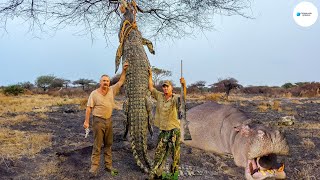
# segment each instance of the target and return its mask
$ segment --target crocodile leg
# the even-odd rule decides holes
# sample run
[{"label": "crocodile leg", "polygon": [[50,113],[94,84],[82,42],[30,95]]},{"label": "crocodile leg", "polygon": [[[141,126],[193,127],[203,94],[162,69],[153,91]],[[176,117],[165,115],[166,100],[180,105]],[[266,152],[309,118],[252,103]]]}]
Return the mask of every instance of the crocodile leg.
[{"label": "crocodile leg", "polygon": [[145,38],[142,38],[142,44],[147,46],[150,53],[155,54],[155,53],[152,42],[149,40]]}]

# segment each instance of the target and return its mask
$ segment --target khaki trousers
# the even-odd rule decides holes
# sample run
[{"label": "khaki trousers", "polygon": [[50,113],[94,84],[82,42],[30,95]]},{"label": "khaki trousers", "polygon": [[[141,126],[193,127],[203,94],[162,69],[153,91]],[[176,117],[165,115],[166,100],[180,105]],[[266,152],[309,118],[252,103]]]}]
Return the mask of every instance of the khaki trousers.
[{"label": "khaki trousers", "polygon": [[92,166],[99,166],[102,143],[104,144],[104,149],[105,167],[109,169],[113,168],[112,167],[112,152],[111,148],[113,141],[113,137],[112,122],[111,118],[108,119],[104,119],[99,117],[93,116],[93,126],[94,142],[93,147],[91,160],[92,164]]}]

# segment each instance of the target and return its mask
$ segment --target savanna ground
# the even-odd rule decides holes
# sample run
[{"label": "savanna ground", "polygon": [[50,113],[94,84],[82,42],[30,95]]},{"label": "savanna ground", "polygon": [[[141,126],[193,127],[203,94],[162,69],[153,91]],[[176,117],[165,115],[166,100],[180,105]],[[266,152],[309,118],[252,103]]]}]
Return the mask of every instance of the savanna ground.
[{"label": "savanna ground", "polygon": [[[84,130],[82,126],[84,119],[86,98],[57,97],[45,95],[24,95],[15,97],[0,95],[0,179],[89,179],[90,158],[93,140],[91,132],[88,138],[84,139]],[[259,96],[232,95],[228,101],[222,99],[220,94],[212,94],[208,95],[189,95],[187,109],[209,100],[215,100],[225,104],[229,104],[242,110],[252,119],[260,121],[269,126],[276,126],[286,135],[290,148],[291,156],[279,158],[285,163],[288,179],[319,179],[320,172],[320,97],[310,98],[270,98]],[[180,179],[243,179],[243,169],[235,166],[231,156],[221,156],[193,148],[181,144],[181,162]],[[115,109],[113,115],[114,142],[113,149],[113,157],[114,165],[120,172],[119,176],[113,177],[101,168],[96,179],[144,179],[144,175],[136,165],[128,141],[122,141],[124,113],[119,109]],[[157,133],[149,140],[149,156],[153,156]],[[123,98],[119,97],[116,102],[120,105]]]}]

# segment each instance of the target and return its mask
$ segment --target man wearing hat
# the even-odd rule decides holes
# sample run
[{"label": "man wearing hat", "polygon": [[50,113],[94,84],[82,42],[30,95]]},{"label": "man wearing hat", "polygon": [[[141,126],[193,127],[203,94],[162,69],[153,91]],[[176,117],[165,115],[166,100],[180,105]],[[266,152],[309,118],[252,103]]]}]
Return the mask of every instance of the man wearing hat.
[{"label": "man wearing hat", "polygon": [[[156,126],[160,129],[160,133],[158,138],[158,142],[155,154],[154,166],[150,172],[149,177],[150,179],[154,179],[156,177],[161,177],[164,166],[168,155],[171,151],[173,161],[170,170],[173,179],[177,178],[179,173],[178,169],[180,160],[180,121],[178,117],[178,112],[180,97],[172,92],[173,88],[172,83],[168,80],[163,82],[162,87],[163,92],[159,92],[153,85],[152,76],[152,72],[149,68],[149,89],[152,95],[156,100],[156,110],[154,124]],[[181,77],[180,82],[184,90],[184,93],[186,93],[186,86],[185,79]]]}]

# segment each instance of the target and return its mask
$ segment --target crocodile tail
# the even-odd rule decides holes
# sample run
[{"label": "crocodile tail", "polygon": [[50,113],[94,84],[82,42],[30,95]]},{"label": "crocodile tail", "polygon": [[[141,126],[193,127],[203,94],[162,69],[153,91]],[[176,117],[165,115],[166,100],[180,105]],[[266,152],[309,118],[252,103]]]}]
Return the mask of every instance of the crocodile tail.
[{"label": "crocodile tail", "polygon": [[[139,156],[137,152],[137,148],[135,143],[137,139],[137,138],[140,139],[135,135],[134,131],[135,133],[134,129],[134,125],[131,124],[130,129],[130,141],[133,155],[135,159],[136,163],[145,173],[149,173],[149,172],[148,168],[144,166],[144,165],[141,161]],[[139,146],[139,143],[138,144]]]},{"label": "crocodile tail", "polygon": [[150,170],[152,167],[152,163],[150,159],[147,154],[147,125],[144,125],[143,129],[144,133],[144,136],[142,136],[143,138],[142,142],[143,150],[143,157],[146,163]]}]

